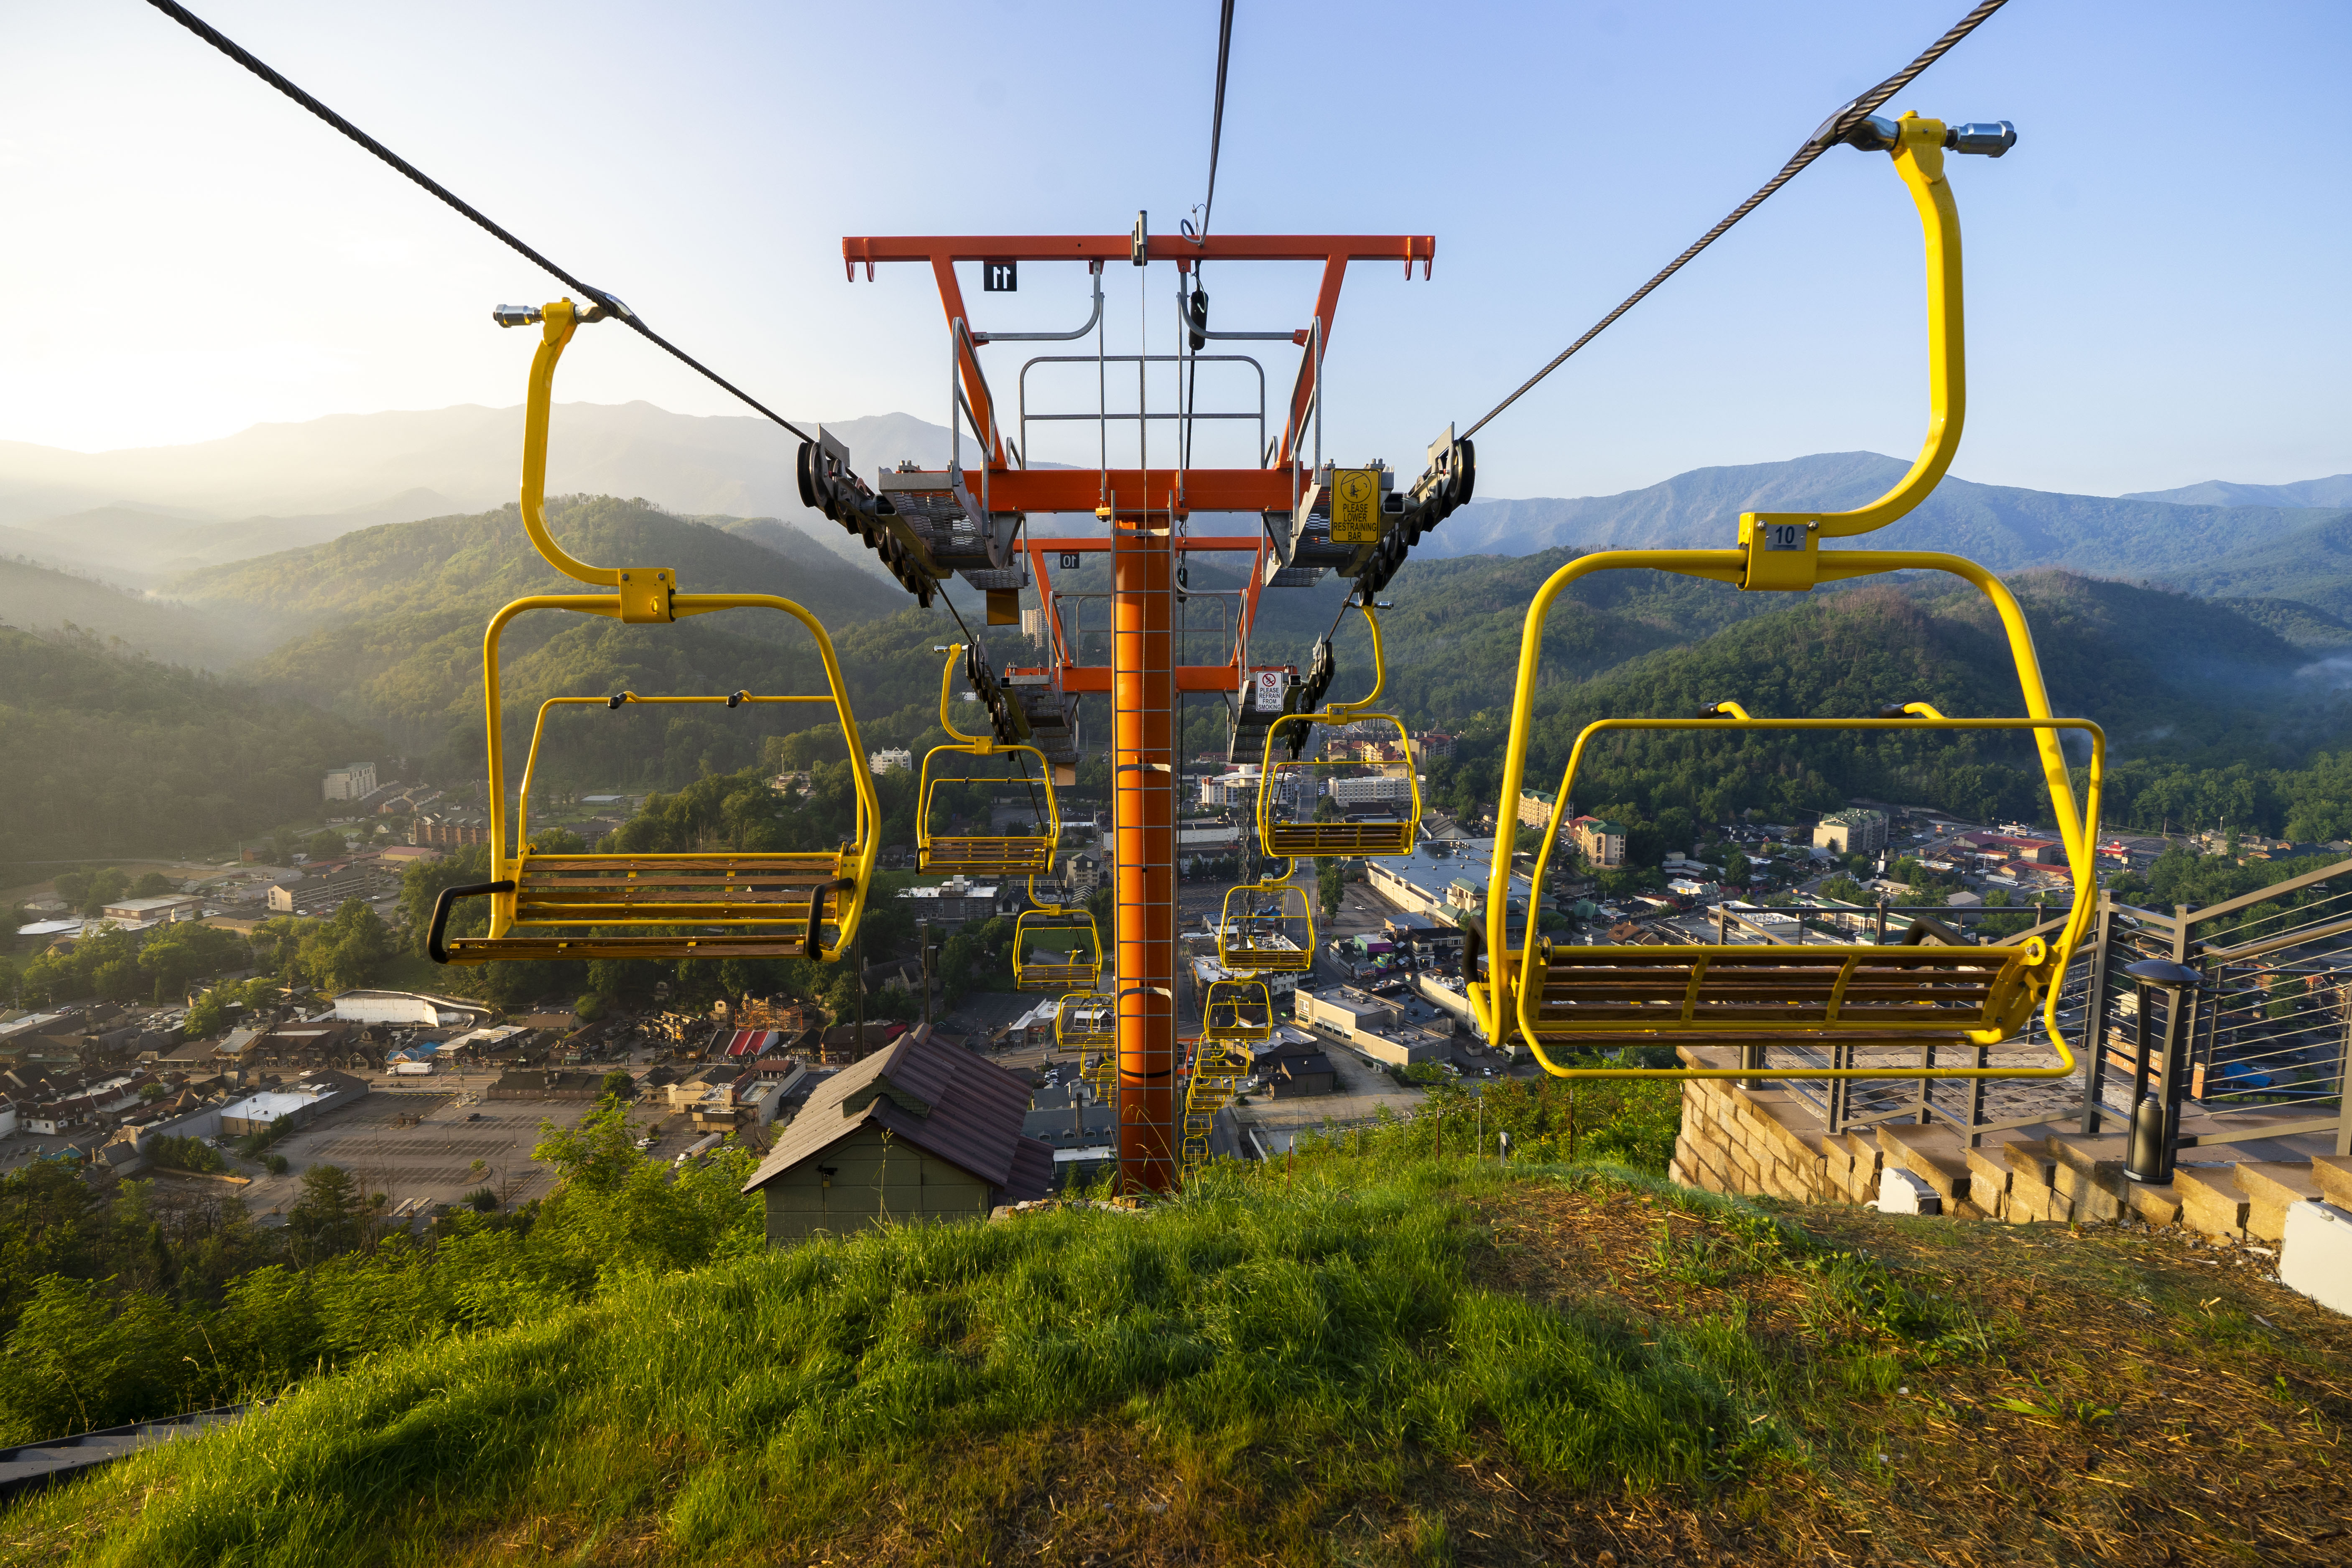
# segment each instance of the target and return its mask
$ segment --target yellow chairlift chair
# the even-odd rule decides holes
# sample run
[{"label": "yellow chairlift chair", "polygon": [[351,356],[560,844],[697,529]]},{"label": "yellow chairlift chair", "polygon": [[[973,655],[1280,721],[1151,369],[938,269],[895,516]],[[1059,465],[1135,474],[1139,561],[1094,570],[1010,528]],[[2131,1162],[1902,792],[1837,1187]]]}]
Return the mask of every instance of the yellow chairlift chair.
[{"label": "yellow chairlift chair", "polygon": [[[525,827],[530,782],[551,709],[597,703],[614,710],[635,703],[719,704],[811,703],[831,706],[853,756],[863,751],[833,644],[823,626],[797,603],[768,595],[685,594],[667,567],[595,567],[573,558],[552,538],[545,515],[546,459],[554,366],[581,321],[603,319],[601,306],[582,311],[566,299],[536,309],[499,307],[500,325],[543,324],[529,384],[520,498],[523,523],[540,554],[560,572],[606,592],[525,597],[508,604],[492,617],[484,638],[491,880],[442,891],[427,933],[427,952],[437,963],[627,958],[659,959],[799,956],[833,962],[849,948],[866,896],[878,847],[880,816],[869,775],[856,769],[854,837],[835,850],[793,853],[543,854],[531,849]],[[539,709],[510,840],[505,816],[500,644],[507,625],[523,613],[554,610],[610,617],[632,625],[665,625],[687,616],[744,608],[782,612],[806,626],[821,656],[828,689],[824,694],[637,697],[551,699]],[[447,937],[446,929],[456,902],[475,896],[491,901],[487,935]]]},{"label": "yellow chairlift chair", "polygon": [[[1422,807],[1414,759],[1405,725],[1392,715],[1368,711],[1385,686],[1383,648],[1373,604],[1357,601],[1371,633],[1376,678],[1370,693],[1355,702],[1332,704],[1322,711],[1279,716],[1267,729],[1257,804],[1257,821],[1262,851],[1271,858],[1406,855],[1414,848]],[[1275,752],[1286,726],[1292,729],[1295,749],[1304,750],[1305,731],[1315,726],[1370,725],[1380,731],[1380,740],[1402,760],[1384,764],[1402,767],[1402,791],[1395,776],[1380,772],[1365,777],[1355,758],[1276,761]],[[1321,782],[1340,815],[1334,820],[1279,820],[1276,816],[1286,780],[1310,784]],[[1312,814],[1326,791],[1302,788],[1297,810]]]},{"label": "yellow chairlift chair", "polygon": [[1237,973],[1309,971],[1313,967],[1315,935],[1312,898],[1307,889],[1287,879],[1297,868],[1294,860],[1284,879],[1232,887],[1224,897],[1217,936],[1217,955],[1220,965]]},{"label": "yellow chairlift chair", "polygon": [[1075,992],[1063,995],[1057,1004],[1055,1028],[1056,1048],[1079,1053],[1116,1047],[1116,1003],[1112,996],[1094,992]]},{"label": "yellow chairlift chair", "polygon": [[[1023,910],[1016,919],[1012,958],[1016,990],[1089,990],[1098,984],[1103,963],[1103,947],[1093,914],[1082,906],[1042,905]],[[1067,948],[1032,947],[1040,939],[1068,939]],[[1030,890],[1033,902],[1036,897],[1033,877]]]},{"label": "yellow chairlift chair", "polygon": [[1202,1039],[1207,1042],[1255,1043],[1271,1039],[1274,1026],[1274,1007],[1269,989],[1265,982],[1256,980],[1222,979],[1210,982],[1202,1003]]},{"label": "yellow chairlift chair", "polygon": [[[2095,724],[2053,716],[2024,616],[2006,586],[1979,565],[1944,552],[1822,549],[1822,540],[1870,532],[1903,518],[1930,494],[1957,452],[1965,407],[1960,250],[1957,214],[1942,166],[1945,147],[1999,154],[2015,139],[2006,125],[1955,128],[1908,115],[1864,121],[1847,140],[1891,154],[1922,219],[1927,261],[1930,430],[1916,464],[1885,497],[1853,512],[1744,513],[1735,549],[1599,552],[1563,565],[1536,595],[1525,619],[1497,821],[1513,822],[1525,778],[1545,616],[1564,590],[1596,571],[1646,568],[1733,584],[1746,591],[1805,592],[1822,583],[1907,571],[1946,572],[1975,586],[1991,603],[2006,635],[2026,710],[2023,718],[1948,719],[1923,702],[1886,710],[1871,719],[1752,719],[1736,703],[1716,703],[1698,720],[1609,719],[1586,727],[1572,747],[1558,799],[1564,810],[1588,745],[1598,734],[1637,730],[2013,730],[2032,732],[2074,877],[2074,902],[2066,917],[2003,942],[1977,947],[1824,944],[1574,947],[1527,933],[1514,951],[1508,921],[1490,921],[1474,944],[1469,997],[1489,1041],[1525,1040],[1548,1071],[1559,1076],[1773,1079],[2065,1078],[2076,1065],[2058,1026],[2057,999],[2065,967],[2087,925],[2095,896],[2095,848],[2105,742]],[[1736,1047],[1672,1069],[1555,1060],[1552,1050],[1616,1049],[1632,1045]],[[2060,1061],[2040,1068],[1989,1063],[1985,1052],[2013,1036],[2039,1001]],[[1496,837],[1486,907],[1505,910],[1512,877],[1513,840]],[[2078,806],[2060,736],[2071,729],[2091,741],[2086,788]],[[1938,1046],[1958,1047],[1973,1066],[1937,1065]],[[1773,1045],[1796,1047],[1799,1065],[1767,1066]],[[1917,1065],[1893,1065],[1887,1047],[1918,1052]],[[1557,822],[1534,874],[1540,889]]]},{"label": "yellow chairlift chair", "polygon": [[[1918,1066],[1858,1066],[1858,1051],[1973,1049],[2000,1045],[2021,1030],[2037,1001],[2054,994],[2063,959],[2092,917],[2096,897],[2095,870],[2084,841],[2069,833],[2075,900],[2053,940],[2036,932],[1980,946],[1814,942],[1646,946],[1580,946],[1534,938],[1517,952],[1510,1021],[1548,1068],[1559,1072],[1546,1047],[1590,1050],[1640,1046],[1738,1048],[1748,1065],[1721,1072],[1720,1077],[1920,1077]],[[1864,731],[1927,732],[1968,731],[2079,731],[2091,745],[2084,817],[2095,823],[2104,767],[2104,736],[2095,724],[2075,719],[1948,719],[1926,703],[1909,703],[1867,720],[1750,718],[1738,703],[1721,702],[1696,720],[1608,719],[1586,726],[1572,750],[1559,799],[1568,801],[1588,747],[1602,734],[1706,728],[1775,731]],[[1810,1066],[1764,1072],[1759,1052],[1770,1046],[1802,1048]],[[1556,817],[1536,860],[1534,886],[1543,887],[1559,825]],[[1577,1068],[1563,1077],[1662,1070],[1618,1068]],[[2054,1069],[2004,1068],[2000,1076],[2050,1076]],[[2067,798],[2063,773],[2055,787]],[[1947,1077],[1974,1068],[1942,1068]]]},{"label": "yellow chairlift chair", "polygon": [[[1051,779],[1052,767],[1041,751],[1031,745],[1003,743],[992,735],[972,736],[958,730],[950,710],[952,675],[965,649],[958,645],[950,647],[940,686],[940,723],[952,741],[928,752],[922,764],[917,818],[919,865],[922,870],[1002,877],[1031,876],[1050,871],[1061,830]],[[999,790],[1022,785],[1034,819],[1035,832],[1013,835],[934,832],[933,824],[943,787],[978,784]],[[976,770],[990,760],[1002,758],[1015,770],[992,777]],[[1036,776],[1029,775],[1033,760]]]},{"label": "yellow chairlift chair", "polygon": [[1180,1157],[1180,1170],[1187,1179],[1209,1160],[1215,1115],[1236,1097],[1242,1082],[1250,1077],[1255,1068],[1248,1050],[1241,1044],[1202,1038],[1195,1042],[1192,1065],[1187,1079]]},{"label": "yellow chairlift chair", "polygon": [[1066,994],[1058,1001],[1055,1018],[1055,1047],[1076,1053],[1079,1058],[1079,1079],[1093,1088],[1100,1100],[1115,1098],[1118,1089],[1117,999],[1105,994],[1082,992]]}]

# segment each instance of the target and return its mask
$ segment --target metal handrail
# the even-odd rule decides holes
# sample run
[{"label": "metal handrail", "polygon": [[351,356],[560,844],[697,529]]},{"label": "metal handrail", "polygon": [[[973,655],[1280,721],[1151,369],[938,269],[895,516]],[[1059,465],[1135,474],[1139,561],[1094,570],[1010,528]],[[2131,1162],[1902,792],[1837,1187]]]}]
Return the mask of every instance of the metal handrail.
[{"label": "metal handrail", "polygon": [[[1253,356],[1242,354],[1200,355],[1172,354],[1090,355],[1034,355],[1023,364],[1015,386],[1021,448],[1027,451],[1030,443],[1027,426],[1029,423],[1094,422],[1106,426],[1109,422],[1163,420],[1255,420],[1259,446],[1264,445],[1265,426],[1265,374],[1262,363]],[[1026,406],[1026,378],[1033,367],[1045,363],[1089,363],[1103,367],[1114,363],[1144,365],[1154,363],[1238,363],[1249,364],[1257,375],[1258,393],[1256,412],[1188,414],[1181,412],[1152,413],[1140,402],[1136,413],[1110,414],[1105,406],[1093,414],[1032,414]]]}]

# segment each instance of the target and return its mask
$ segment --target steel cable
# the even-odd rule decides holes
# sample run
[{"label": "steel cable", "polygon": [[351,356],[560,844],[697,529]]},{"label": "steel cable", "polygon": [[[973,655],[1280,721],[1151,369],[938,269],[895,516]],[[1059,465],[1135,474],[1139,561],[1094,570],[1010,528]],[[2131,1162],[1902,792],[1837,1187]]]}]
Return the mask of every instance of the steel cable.
[{"label": "steel cable", "polygon": [[1600,334],[1829,149],[2006,4],[2008,0],[1982,0],[1903,69],[1832,114],[1771,179],[1465,432],[1464,439],[1474,435]]},{"label": "steel cable", "polygon": [[150,4],[278,90],[547,273],[599,305],[656,346],[776,424],[804,440],[812,439],[803,431],[649,328],[633,310],[604,290],[589,286],[509,232],[173,0],[149,0]]},{"label": "steel cable", "polygon": [[1206,237],[1213,212],[1214,187],[1218,163],[1234,5],[1234,0],[1222,0],[1217,68],[1213,100],[1212,142],[1206,194],[1202,212],[1201,237]]}]

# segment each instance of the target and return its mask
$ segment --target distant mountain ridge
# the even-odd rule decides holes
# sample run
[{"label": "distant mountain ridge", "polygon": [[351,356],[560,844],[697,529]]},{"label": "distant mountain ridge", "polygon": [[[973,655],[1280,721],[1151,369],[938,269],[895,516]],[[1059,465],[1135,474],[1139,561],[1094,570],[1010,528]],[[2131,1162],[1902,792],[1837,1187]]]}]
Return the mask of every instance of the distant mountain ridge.
[{"label": "distant mountain ridge", "polygon": [[[1870,536],[1874,548],[1949,551],[2003,572],[2042,565],[2127,578],[2168,575],[2232,553],[2253,539],[2274,539],[2323,526],[2343,514],[2323,506],[2239,505],[2083,496],[1982,484],[1948,477],[1927,500],[1904,520]],[[1909,465],[1883,454],[1853,452],[1815,455],[1786,461],[1696,469],[1650,487],[1606,497],[1473,500],[1417,547],[1428,554],[1524,553],[1552,547],[1612,548],[1723,547],[1732,543],[1742,510],[1848,510],[1865,504],[1894,485]],[[2309,481],[2315,495],[2335,481]]]},{"label": "distant mountain ridge", "polygon": [[[93,454],[0,441],[0,552],[146,587],[176,572],[320,543],[367,526],[486,510],[515,500],[523,410],[463,405],[438,410],[338,416],[294,424],[261,425],[215,442]],[[749,416],[687,416],[639,401],[624,405],[558,404],[550,437],[550,489],[646,499],[673,514],[777,518],[879,578],[863,544],[800,503],[794,468],[798,439],[771,421]],[[900,413],[825,423],[867,472],[908,458],[940,464],[949,451],[947,429]]]},{"label": "distant mountain ridge", "polygon": [[[487,510],[514,499],[522,409],[463,405],[257,426],[223,440],[92,455],[0,441],[0,552],[142,586],[184,570],[320,542],[363,526]],[[1925,506],[1873,541],[1882,547],[1955,550],[2002,571],[2045,565],[2131,578],[2173,574],[2326,521],[2352,507],[2352,474],[2282,485],[2204,484],[2118,497],[2077,496],[1948,478]],[[1740,510],[1851,509],[1881,494],[1907,465],[1884,454],[1842,451],[1759,464],[1702,468],[1616,496],[1476,500],[1422,543],[1423,558],[1483,553],[1521,555],[1550,548],[1715,546],[1728,542]],[[617,405],[558,404],[551,438],[551,489],[646,500],[675,515],[773,519],[871,573],[871,557],[846,533],[800,505],[791,432],[756,416],[678,415],[641,401]],[[908,458],[933,465],[948,455],[947,429],[897,412],[827,423],[867,475]]]},{"label": "distant mountain ridge", "polygon": [[2212,480],[2168,490],[2128,493],[2117,499],[2205,505],[2342,508],[2352,507],[2352,473],[2281,485],[2257,485]]}]

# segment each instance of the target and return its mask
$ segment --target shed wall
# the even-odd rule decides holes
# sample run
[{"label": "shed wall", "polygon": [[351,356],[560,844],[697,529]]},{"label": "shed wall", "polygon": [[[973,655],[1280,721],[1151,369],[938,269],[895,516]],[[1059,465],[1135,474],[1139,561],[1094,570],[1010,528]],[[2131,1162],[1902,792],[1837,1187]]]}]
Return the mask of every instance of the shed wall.
[{"label": "shed wall", "polygon": [[902,1223],[987,1216],[994,1191],[987,1183],[900,1140],[885,1144],[881,1130],[867,1126],[763,1185],[768,1244],[784,1246],[821,1233],[840,1235],[884,1222]]}]

